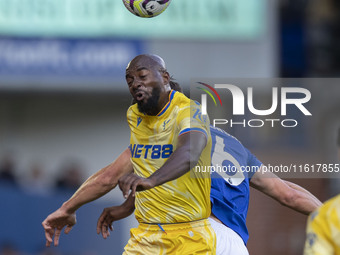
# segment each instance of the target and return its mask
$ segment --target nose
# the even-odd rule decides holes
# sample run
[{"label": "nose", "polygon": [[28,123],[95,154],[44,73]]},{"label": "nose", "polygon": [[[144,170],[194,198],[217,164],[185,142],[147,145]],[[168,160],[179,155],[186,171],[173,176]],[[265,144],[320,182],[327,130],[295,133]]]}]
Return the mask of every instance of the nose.
[{"label": "nose", "polygon": [[139,89],[142,85],[141,80],[137,78],[135,78],[132,83],[131,89],[132,88],[134,90],[135,90]]}]

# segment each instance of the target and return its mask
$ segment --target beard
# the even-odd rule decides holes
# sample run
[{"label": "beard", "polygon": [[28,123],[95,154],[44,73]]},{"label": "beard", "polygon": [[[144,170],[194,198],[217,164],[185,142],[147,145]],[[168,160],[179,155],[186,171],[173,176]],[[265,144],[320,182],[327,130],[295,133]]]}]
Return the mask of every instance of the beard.
[{"label": "beard", "polygon": [[159,113],[155,111],[157,111],[159,99],[160,97],[160,89],[158,88],[154,88],[152,91],[151,97],[149,98],[148,99],[146,103],[139,101],[137,102],[138,108],[138,110],[142,113],[149,115],[156,115]]}]

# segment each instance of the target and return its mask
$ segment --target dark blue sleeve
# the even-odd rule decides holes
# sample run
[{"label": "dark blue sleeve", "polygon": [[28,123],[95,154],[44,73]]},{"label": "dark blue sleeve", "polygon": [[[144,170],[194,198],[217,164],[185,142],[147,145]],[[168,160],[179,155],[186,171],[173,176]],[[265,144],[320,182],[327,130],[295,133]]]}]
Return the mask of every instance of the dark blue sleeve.
[{"label": "dark blue sleeve", "polygon": [[251,179],[255,173],[259,170],[262,164],[262,162],[261,161],[257,159],[257,157],[250,152],[246,147],[245,149],[246,151],[248,156],[247,159],[247,166],[249,167],[248,174],[249,179]]}]

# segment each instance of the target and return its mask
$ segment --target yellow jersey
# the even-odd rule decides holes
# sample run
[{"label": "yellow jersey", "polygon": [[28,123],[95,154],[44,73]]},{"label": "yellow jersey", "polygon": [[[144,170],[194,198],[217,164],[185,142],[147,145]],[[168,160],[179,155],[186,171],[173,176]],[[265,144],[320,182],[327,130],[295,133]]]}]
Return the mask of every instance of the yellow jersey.
[{"label": "yellow jersey", "polygon": [[307,235],[304,252],[304,255],[340,255],[340,195],[339,195],[324,203],[324,204],[309,216],[307,226]]},{"label": "yellow jersey", "polygon": [[[205,134],[207,138],[207,144],[202,153],[197,166],[210,166],[211,142],[208,116],[201,114],[201,109],[199,104],[194,102],[181,93],[171,89],[168,102],[158,115],[154,116],[145,115],[138,110],[137,104],[131,105],[127,112],[127,118],[131,132],[130,142],[131,158],[135,174],[142,177],[147,178],[162,166],[176,149],[178,136],[188,132],[201,132]],[[135,214],[137,221],[145,223],[173,223],[188,222],[206,218],[210,215],[210,189],[211,181],[209,172],[203,173],[197,173],[189,170],[186,174],[174,180],[165,183],[149,190],[136,193],[135,208],[136,206]]]}]

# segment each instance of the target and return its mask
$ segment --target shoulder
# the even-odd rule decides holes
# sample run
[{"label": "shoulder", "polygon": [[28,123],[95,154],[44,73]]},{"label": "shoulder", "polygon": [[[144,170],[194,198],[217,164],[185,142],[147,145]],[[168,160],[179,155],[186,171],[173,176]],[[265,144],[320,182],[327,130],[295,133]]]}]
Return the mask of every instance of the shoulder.
[{"label": "shoulder", "polygon": [[[176,91],[172,91],[172,100],[173,106],[175,106],[180,109],[178,110],[193,109],[199,109],[201,108],[201,104],[200,103],[189,98],[184,94],[180,92]],[[170,97],[171,99],[171,94]]]},{"label": "shoulder", "polygon": [[184,107],[186,106],[190,106],[190,102],[191,100],[186,96],[182,93],[177,91],[172,91],[170,97],[172,96],[173,97],[173,101],[175,105]]},{"label": "shoulder", "polygon": [[141,115],[141,113],[139,112],[137,104],[134,104],[130,106],[127,111],[127,119],[128,121],[137,117]]},{"label": "shoulder", "polygon": [[327,218],[331,215],[328,214],[335,214],[339,215],[338,221],[340,222],[340,194],[326,201],[319,209],[319,213],[324,214],[326,214]]},{"label": "shoulder", "polygon": [[339,226],[340,218],[340,195],[335,196],[335,197],[328,200],[308,217],[308,223],[312,228],[313,230],[317,230],[320,228],[324,229],[334,224]]},{"label": "shoulder", "polygon": [[137,103],[136,103],[132,105],[128,108],[127,113],[138,115],[139,115],[143,114],[139,112]]},{"label": "shoulder", "polygon": [[226,131],[214,126],[210,125],[210,131],[212,136],[220,137],[227,141],[235,143],[243,147],[244,147],[242,143],[235,137],[228,133]]}]

